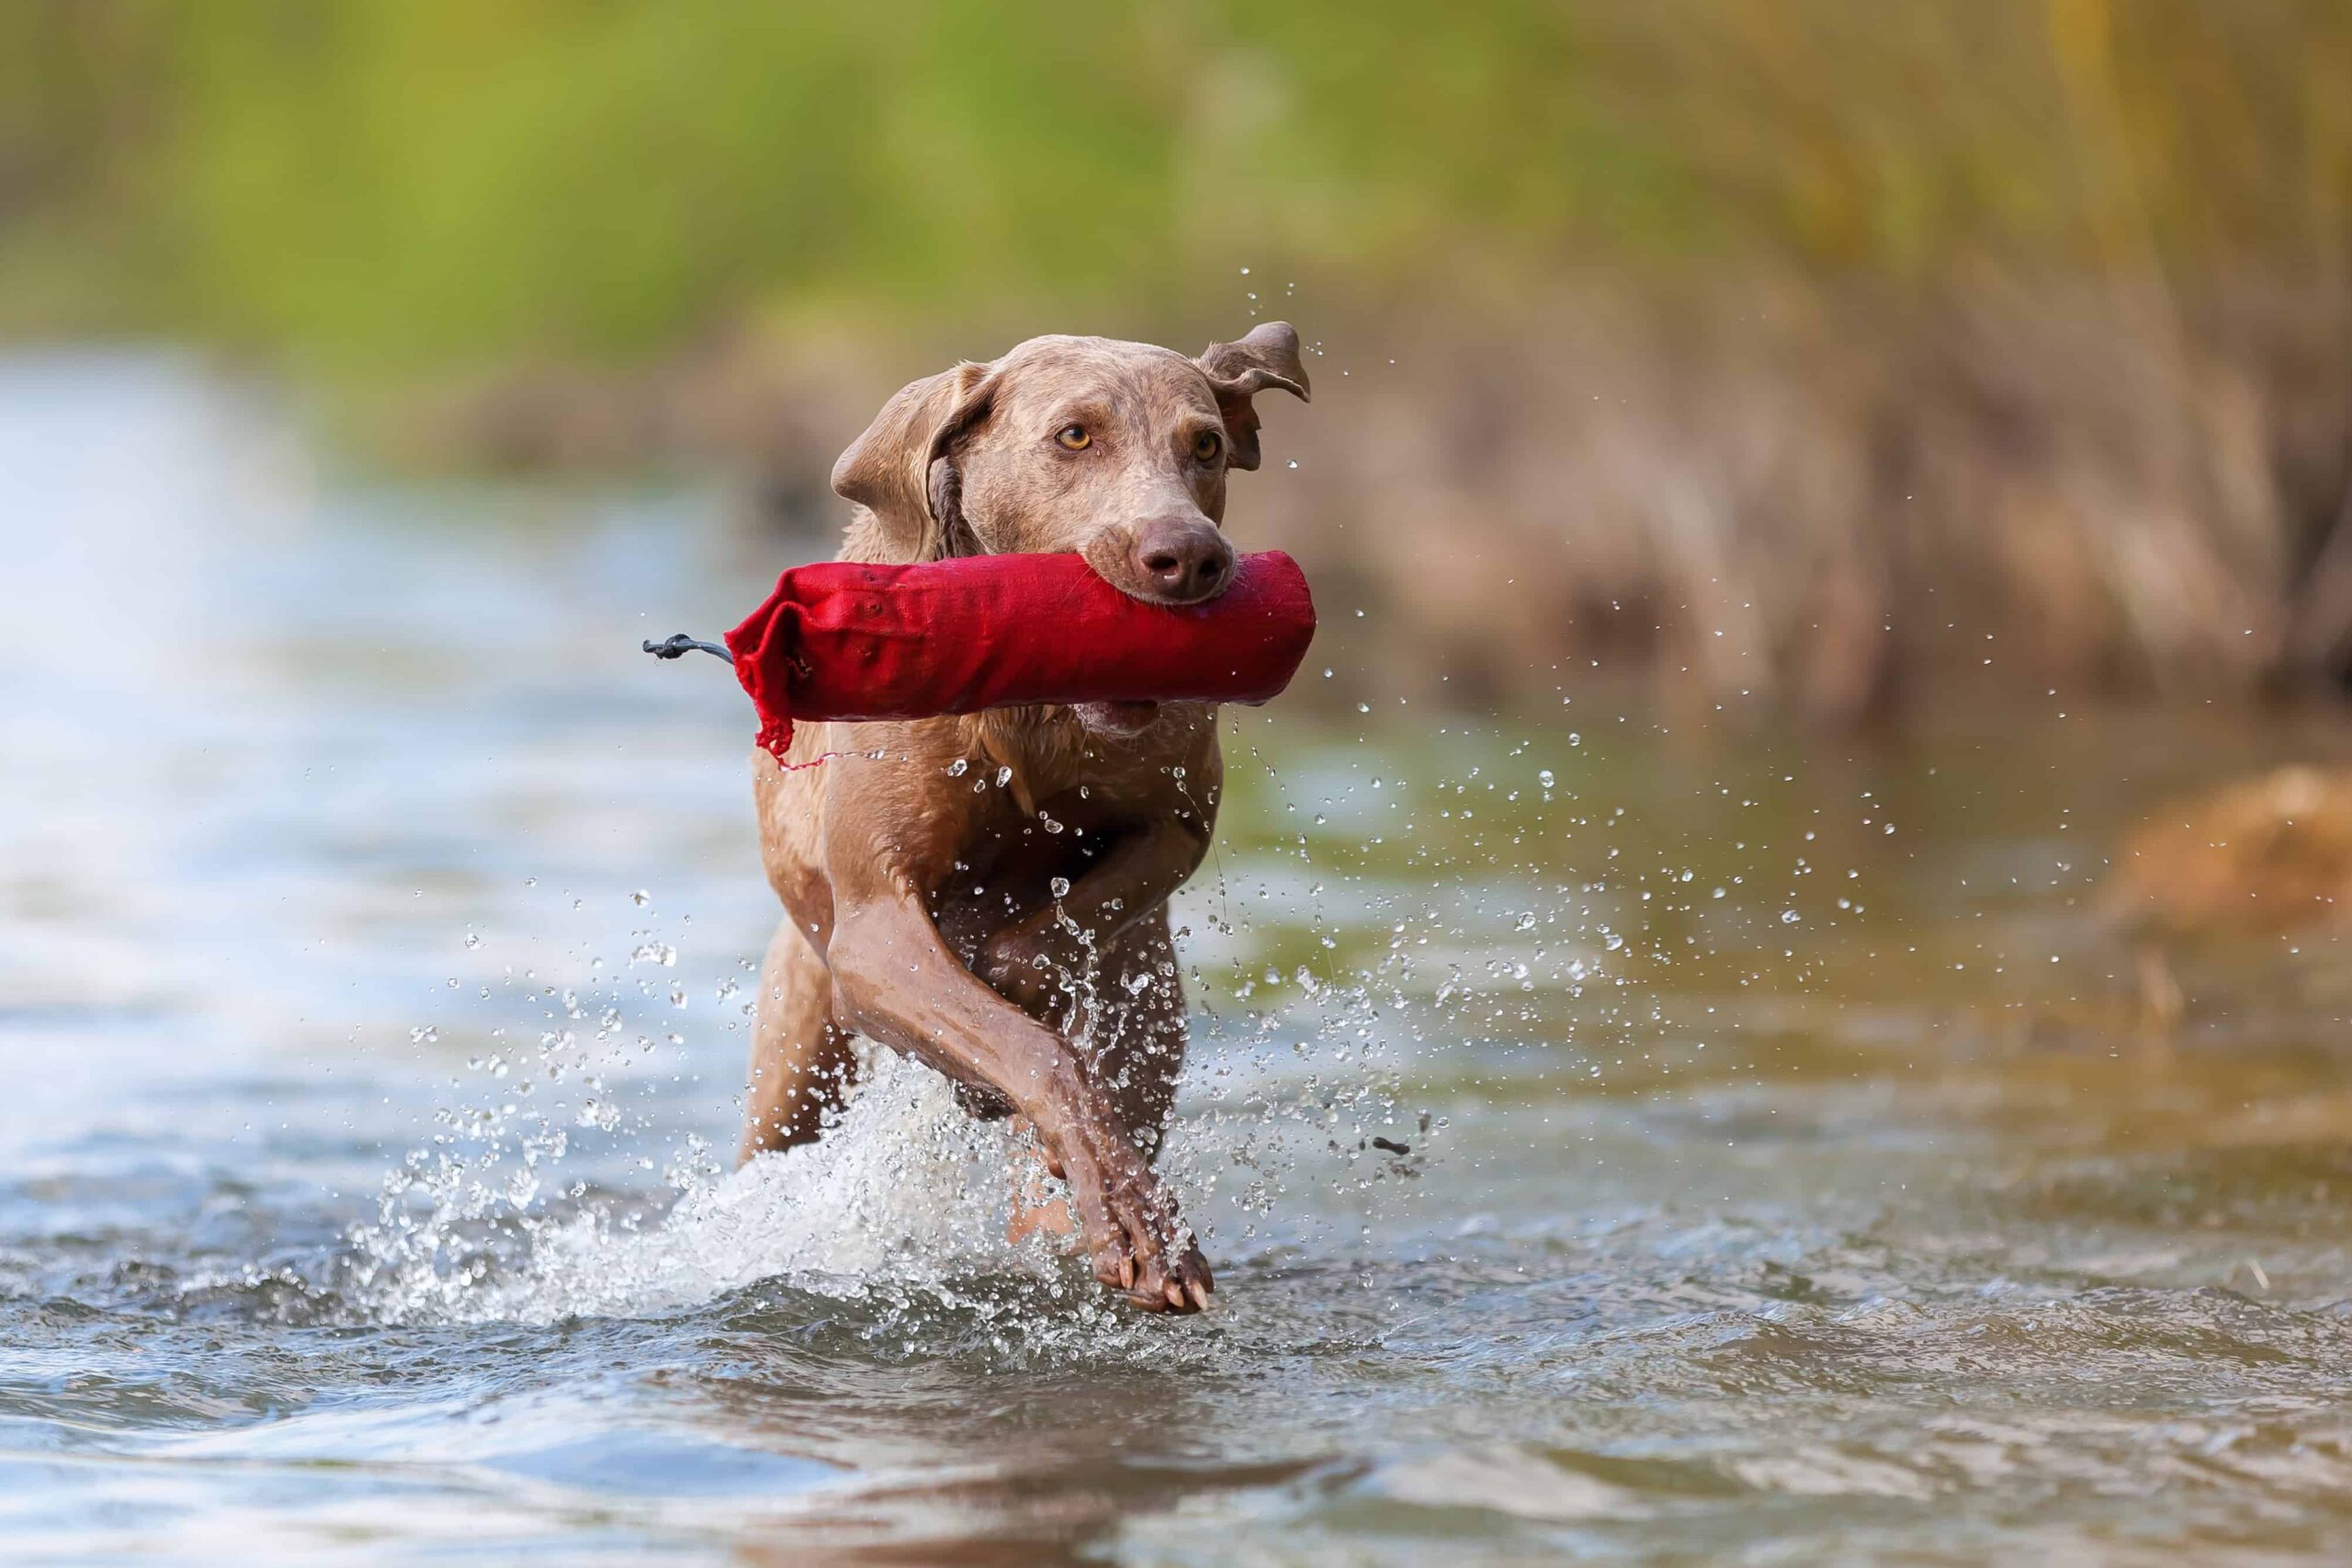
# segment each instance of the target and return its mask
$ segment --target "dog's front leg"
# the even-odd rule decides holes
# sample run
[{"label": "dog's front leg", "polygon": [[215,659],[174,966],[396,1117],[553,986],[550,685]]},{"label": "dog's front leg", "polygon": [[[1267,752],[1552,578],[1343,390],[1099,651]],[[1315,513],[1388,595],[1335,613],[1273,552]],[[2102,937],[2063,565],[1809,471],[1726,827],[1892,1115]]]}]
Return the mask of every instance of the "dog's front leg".
[{"label": "dog's front leg", "polygon": [[840,1016],[866,1036],[924,1061],[959,1082],[998,1092],[1035,1127],[1054,1174],[1068,1180],[1096,1277],[1146,1310],[1193,1310],[1205,1305],[1213,1279],[1188,1230],[1106,1096],[1066,1041],[988,987],[954,957],[911,883],[875,887],[842,903],[837,887],[836,919],[828,954]]},{"label": "dog's front leg", "polygon": [[1069,983],[1135,923],[1159,908],[1192,875],[1205,856],[1212,825],[1201,817],[1186,816],[1141,824],[1126,831],[1053,903],[998,932],[988,943],[978,967],[994,989],[1037,1015],[1045,1012],[1059,986]]}]

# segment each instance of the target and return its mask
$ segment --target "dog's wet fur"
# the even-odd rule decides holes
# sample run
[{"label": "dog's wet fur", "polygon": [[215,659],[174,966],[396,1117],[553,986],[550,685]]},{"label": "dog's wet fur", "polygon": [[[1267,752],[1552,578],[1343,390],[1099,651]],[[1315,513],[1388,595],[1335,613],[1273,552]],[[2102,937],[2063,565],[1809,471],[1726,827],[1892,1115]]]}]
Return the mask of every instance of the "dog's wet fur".
[{"label": "dog's wet fur", "polygon": [[[913,721],[801,726],[787,761],[835,754],[821,767],[786,769],[753,753],[764,870],[786,908],[761,975],[743,1157],[814,1140],[857,1069],[851,1039],[861,1034],[947,1074],[976,1114],[1022,1117],[1070,1201],[1016,1214],[1016,1226],[1074,1227],[1098,1280],[1140,1309],[1187,1312],[1207,1305],[1213,1279],[1189,1228],[1152,1168],[1186,1045],[1186,1015],[1165,901],[1204,858],[1223,784],[1212,705],[1172,703],[1025,708]],[[1222,532],[1227,472],[1259,466],[1258,392],[1309,393],[1296,332],[1276,321],[1193,358],[1159,346],[1087,337],[1039,336],[989,364],[967,363],[903,388],[836,463],[832,488],[854,505],[841,558],[900,563],[968,554],[1075,551],[1120,590],[1147,602],[1195,603],[1230,582],[1234,555]]]}]

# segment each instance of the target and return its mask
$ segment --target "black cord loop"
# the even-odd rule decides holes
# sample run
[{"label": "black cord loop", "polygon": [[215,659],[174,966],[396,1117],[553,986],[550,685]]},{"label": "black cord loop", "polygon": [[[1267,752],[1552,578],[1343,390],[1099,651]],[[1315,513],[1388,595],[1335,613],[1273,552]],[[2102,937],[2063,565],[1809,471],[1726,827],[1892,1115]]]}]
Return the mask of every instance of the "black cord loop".
[{"label": "black cord loop", "polygon": [[643,641],[643,651],[661,659],[674,660],[695,649],[733,663],[733,656],[726,647],[697,639],[680,632],[659,643],[650,639]]}]

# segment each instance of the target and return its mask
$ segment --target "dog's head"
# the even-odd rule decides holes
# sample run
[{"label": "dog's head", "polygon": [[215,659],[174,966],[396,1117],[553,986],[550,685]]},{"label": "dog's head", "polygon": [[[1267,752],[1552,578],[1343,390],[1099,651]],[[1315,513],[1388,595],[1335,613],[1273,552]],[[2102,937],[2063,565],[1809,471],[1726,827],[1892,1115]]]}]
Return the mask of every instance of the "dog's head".
[{"label": "dog's head", "polygon": [[1310,389],[1294,328],[1273,321],[1193,359],[1157,346],[1091,337],[1048,336],[1028,340],[991,364],[966,364],[903,388],[834,466],[833,490],[869,512],[876,552],[904,562],[979,553],[1080,552],[1105,581],[1137,599],[1180,604],[1211,599],[1231,581],[1234,553],[1221,533],[1227,471],[1260,466],[1255,394],[1272,387],[1306,400]]}]

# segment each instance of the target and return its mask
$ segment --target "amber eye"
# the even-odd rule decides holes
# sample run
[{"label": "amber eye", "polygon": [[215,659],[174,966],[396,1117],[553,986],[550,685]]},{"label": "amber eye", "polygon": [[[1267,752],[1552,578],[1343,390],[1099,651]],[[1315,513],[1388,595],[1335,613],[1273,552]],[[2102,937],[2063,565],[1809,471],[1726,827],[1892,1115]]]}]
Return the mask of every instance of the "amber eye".
[{"label": "amber eye", "polygon": [[1060,429],[1056,438],[1061,446],[1071,451],[1084,450],[1091,445],[1091,437],[1083,426],[1074,423]]},{"label": "amber eye", "polygon": [[1193,454],[1197,461],[1206,463],[1215,461],[1222,451],[1222,438],[1216,432],[1204,430],[1195,436],[1193,446]]}]

